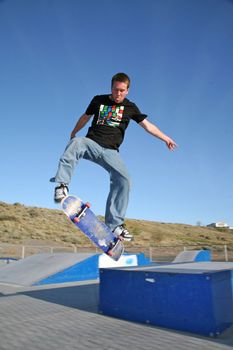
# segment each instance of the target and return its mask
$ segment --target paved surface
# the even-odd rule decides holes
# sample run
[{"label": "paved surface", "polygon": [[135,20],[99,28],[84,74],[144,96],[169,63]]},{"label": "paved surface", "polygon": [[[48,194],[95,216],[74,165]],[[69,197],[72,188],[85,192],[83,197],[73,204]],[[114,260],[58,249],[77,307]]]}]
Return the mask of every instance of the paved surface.
[{"label": "paved surface", "polygon": [[134,350],[158,350],[167,349],[185,350],[189,349],[198,350],[232,350],[233,344],[233,331],[230,331],[221,338],[215,339],[201,337],[185,333],[177,332],[121,320],[108,317],[98,314],[98,283],[94,281],[54,285],[30,287],[17,287],[0,283],[0,350],[54,350],[90,349],[113,350],[123,349]]}]

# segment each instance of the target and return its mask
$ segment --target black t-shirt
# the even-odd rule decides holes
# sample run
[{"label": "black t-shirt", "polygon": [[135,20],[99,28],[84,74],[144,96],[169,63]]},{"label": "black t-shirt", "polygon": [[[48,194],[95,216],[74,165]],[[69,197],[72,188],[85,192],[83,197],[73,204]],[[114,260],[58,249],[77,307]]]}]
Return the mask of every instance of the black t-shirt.
[{"label": "black t-shirt", "polygon": [[132,102],[125,98],[122,102],[117,104],[116,102],[111,100],[109,95],[98,95],[93,98],[88,107],[85,114],[90,115],[94,115],[91,127],[88,130],[86,137],[90,138],[96,142],[100,145],[104,147],[117,150],[123,141],[126,128],[127,128],[131,119],[139,123],[145,119],[147,115],[141,113],[137,106]]}]

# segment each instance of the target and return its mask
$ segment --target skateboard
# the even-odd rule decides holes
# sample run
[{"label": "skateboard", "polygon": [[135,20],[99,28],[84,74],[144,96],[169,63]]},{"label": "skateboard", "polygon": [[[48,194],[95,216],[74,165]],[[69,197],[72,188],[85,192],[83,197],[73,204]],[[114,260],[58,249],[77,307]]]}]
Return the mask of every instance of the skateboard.
[{"label": "skateboard", "polygon": [[124,251],[124,246],[122,241],[117,237],[114,234],[103,222],[101,222],[91,210],[90,207],[90,203],[85,203],[80,199],[72,195],[68,195],[63,199],[61,203],[62,209],[67,216],[72,222],[78,228],[98,247],[106,254],[114,260],[116,261],[120,258]]}]

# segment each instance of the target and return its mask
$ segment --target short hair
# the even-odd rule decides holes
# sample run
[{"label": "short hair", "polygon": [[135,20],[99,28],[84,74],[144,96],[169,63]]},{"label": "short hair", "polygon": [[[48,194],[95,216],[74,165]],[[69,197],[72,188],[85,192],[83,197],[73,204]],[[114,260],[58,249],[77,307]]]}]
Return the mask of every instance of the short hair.
[{"label": "short hair", "polygon": [[122,82],[127,84],[127,88],[131,87],[130,86],[130,79],[128,75],[124,73],[119,73],[115,74],[112,78],[111,83],[111,87],[112,87],[115,81]]}]

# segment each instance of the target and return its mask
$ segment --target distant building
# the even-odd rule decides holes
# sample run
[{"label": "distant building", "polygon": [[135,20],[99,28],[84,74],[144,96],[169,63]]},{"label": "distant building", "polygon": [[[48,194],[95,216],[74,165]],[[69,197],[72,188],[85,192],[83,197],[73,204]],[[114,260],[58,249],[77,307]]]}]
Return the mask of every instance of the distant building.
[{"label": "distant building", "polygon": [[222,228],[229,228],[229,225],[227,223],[221,222],[215,222],[217,223],[212,223],[207,225],[207,227]]}]

